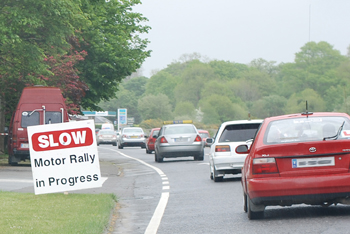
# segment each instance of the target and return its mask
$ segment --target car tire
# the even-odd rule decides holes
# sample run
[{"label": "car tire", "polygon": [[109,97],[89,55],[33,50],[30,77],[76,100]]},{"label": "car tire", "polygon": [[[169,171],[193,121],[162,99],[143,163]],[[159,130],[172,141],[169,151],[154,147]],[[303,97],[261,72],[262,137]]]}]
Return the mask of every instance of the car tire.
[{"label": "car tire", "polygon": [[214,170],[213,177],[214,182],[222,182],[223,180],[223,176],[217,176],[219,177],[215,176],[218,174],[214,166]]},{"label": "car tire", "polygon": [[262,219],[264,216],[264,208],[266,207],[260,206],[263,207],[263,209],[258,211],[253,211],[252,209],[256,210],[255,209],[257,208],[256,205],[253,204],[248,195],[246,195],[247,204],[247,208],[248,218],[251,220],[258,219]]},{"label": "car tire", "polygon": [[245,213],[247,213],[247,195],[244,193],[243,192],[244,198],[244,204],[243,208]]},{"label": "car tire", "polygon": [[143,149],[147,147],[145,145],[141,145],[142,150]]},{"label": "car tire", "polygon": [[155,152],[155,161],[158,162],[163,162],[163,158],[161,157]]},{"label": "car tire", "polygon": [[117,146],[117,143],[114,143],[111,145],[116,146]]},{"label": "car tire", "polygon": [[119,144],[118,147],[119,149],[123,149],[123,144]]},{"label": "car tire", "polygon": [[15,156],[11,155],[9,155],[8,160],[9,165],[14,166],[18,165],[18,161]]},{"label": "car tire", "polygon": [[198,161],[203,161],[204,159],[204,149],[203,151],[197,158]]}]

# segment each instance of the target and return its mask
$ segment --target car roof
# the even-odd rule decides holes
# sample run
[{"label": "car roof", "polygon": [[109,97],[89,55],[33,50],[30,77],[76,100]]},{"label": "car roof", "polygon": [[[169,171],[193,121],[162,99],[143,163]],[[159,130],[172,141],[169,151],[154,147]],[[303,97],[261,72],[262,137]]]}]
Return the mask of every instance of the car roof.
[{"label": "car roof", "polygon": [[222,123],[222,125],[231,125],[240,124],[255,123],[261,123],[265,120],[261,119],[255,119],[253,120],[243,120],[227,121]]},{"label": "car roof", "polygon": [[185,126],[183,125],[188,126],[192,126],[196,127],[192,124],[165,124],[164,126],[163,124],[163,128],[165,126]]},{"label": "car roof", "polygon": [[283,119],[294,118],[300,118],[315,117],[320,116],[318,117],[334,116],[338,116],[349,117],[349,115],[345,113],[333,112],[317,112],[313,113],[305,114],[300,113],[294,114],[284,115],[269,117],[264,120],[271,121]]}]

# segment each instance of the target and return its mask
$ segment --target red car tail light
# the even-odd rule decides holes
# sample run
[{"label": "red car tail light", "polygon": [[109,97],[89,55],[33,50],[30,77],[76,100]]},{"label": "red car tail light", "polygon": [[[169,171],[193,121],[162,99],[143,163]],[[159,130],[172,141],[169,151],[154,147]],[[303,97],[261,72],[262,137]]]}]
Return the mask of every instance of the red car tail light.
[{"label": "red car tail light", "polygon": [[202,140],[200,136],[198,134],[196,138],[195,137],[195,142],[201,142]]},{"label": "red car tail light", "polygon": [[228,145],[216,145],[215,150],[215,152],[230,152],[231,150],[230,151],[230,146]]},{"label": "red car tail light", "polygon": [[160,143],[168,143],[168,142],[165,137],[163,137],[160,139]]},{"label": "red car tail light", "polygon": [[253,160],[253,174],[263,174],[278,173],[278,170],[275,158],[256,158],[254,159]]}]

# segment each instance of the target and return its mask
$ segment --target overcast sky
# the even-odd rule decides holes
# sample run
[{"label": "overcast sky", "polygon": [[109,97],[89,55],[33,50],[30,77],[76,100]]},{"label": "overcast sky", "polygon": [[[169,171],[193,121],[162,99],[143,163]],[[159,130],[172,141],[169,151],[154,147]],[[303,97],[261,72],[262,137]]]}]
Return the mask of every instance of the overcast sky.
[{"label": "overcast sky", "polygon": [[325,41],[332,45],[344,55],[347,53],[347,48],[350,44],[350,0],[344,0],[142,0],[142,4],[134,7],[133,11],[141,13],[150,20],[146,23],[153,28],[145,35],[150,41],[148,49],[153,51],[142,66],[144,76],[150,77],[153,70],[160,70],[165,68],[174,61],[179,59],[184,54],[191,54],[195,52],[212,60],[216,59],[247,64],[255,59],[262,58],[269,61],[284,62],[293,62],[295,55],[309,40],[318,42]]}]

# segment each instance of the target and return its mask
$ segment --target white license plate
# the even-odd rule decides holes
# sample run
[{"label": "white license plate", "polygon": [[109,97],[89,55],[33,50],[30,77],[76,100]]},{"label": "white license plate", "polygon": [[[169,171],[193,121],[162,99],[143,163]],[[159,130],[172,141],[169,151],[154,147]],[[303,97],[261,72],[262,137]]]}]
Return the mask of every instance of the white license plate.
[{"label": "white license plate", "polygon": [[188,142],[188,138],[174,138],[174,141],[177,142]]},{"label": "white license plate", "polygon": [[334,157],[321,157],[319,158],[308,158],[292,159],[292,168],[299,168],[312,167],[329,166],[333,166],[335,165],[335,161]]},{"label": "white license plate", "polygon": [[27,143],[21,143],[21,148],[29,148],[29,144]]}]

